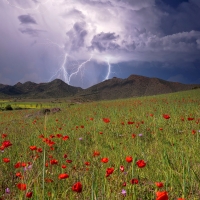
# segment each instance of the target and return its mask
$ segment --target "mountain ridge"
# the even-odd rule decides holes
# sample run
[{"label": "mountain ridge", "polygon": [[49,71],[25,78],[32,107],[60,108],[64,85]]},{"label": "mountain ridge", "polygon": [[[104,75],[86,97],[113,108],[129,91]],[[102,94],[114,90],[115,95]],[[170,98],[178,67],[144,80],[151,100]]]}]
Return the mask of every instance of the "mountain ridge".
[{"label": "mountain ridge", "polygon": [[177,82],[172,82],[157,78],[150,78],[145,76],[135,75],[131,75],[125,79],[114,77],[94,85],[88,88],[84,89],[80,87],[76,87],[69,85],[60,79],[56,79],[50,82],[46,83],[36,83],[29,81],[22,83],[19,82],[12,86],[8,85],[0,84],[0,97],[3,98],[13,97],[37,99],[57,98],[72,97],[79,97],[91,100],[107,100],[123,98],[135,97],[162,94],[188,90],[195,88],[199,88],[200,84],[185,84]]}]

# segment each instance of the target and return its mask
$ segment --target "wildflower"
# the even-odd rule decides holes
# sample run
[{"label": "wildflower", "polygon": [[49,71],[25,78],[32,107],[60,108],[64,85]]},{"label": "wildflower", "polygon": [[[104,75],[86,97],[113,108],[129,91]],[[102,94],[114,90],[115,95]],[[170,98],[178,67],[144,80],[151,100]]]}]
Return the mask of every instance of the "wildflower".
[{"label": "wildflower", "polygon": [[28,192],[26,195],[27,198],[31,198],[33,193],[32,192]]},{"label": "wildflower", "polygon": [[132,138],[135,138],[136,136],[136,134],[132,134]]},{"label": "wildflower", "polygon": [[133,161],[131,160],[133,160],[131,156],[127,156],[126,159],[126,161],[129,163]]},{"label": "wildflower", "polygon": [[129,182],[132,184],[138,184],[139,180],[138,182],[138,179],[133,179]]},{"label": "wildflower", "polygon": [[146,166],[146,164],[144,160],[138,160],[136,163],[139,168],[142,168]]},{"label": "wildflower", "polygon": [[72,190],[78,193],[82,192],[82,184],[79,182],[75,183],[72,187]]},{"label": "wildflower", "polygon": [[49,161],[51,162],[50,163],[51,165],[58,164],[58,160],[54,159],[53,159]]},{"label": "wildflower", "polygon": [[93,154],[93,156],[99,156],[100,154],[100,152],[98,151],[94,151]]},{"label": "wildflower", "polygon": [[101,162],[106,163],[110,160],[107,158],[103,158],[102,157]]},{"label": "wildflower", "polygon": [[166,191],[158,191],[157,193],[156,191],[156,196],[157,196],[156,200],[168,200],[168,198],[169,200],[168,195]]},{"label": "wildflower", "polygon": [[122,190],[121,194],[125,196],[126,196],[126,190],[122,189]]},{"label": "wildflower", "polygon": [[22,183],[18,183],[17,186],[19,190],[26,190],[26,184]]},{"label": "wildflower", "polygon": [[66,160],[67,163],[71,163],[73,161],[71,160]]},{"label": "wildflower", "polygon": [[110,119],[108,118],[103,118],[103,120],[105,123],[109,123],[110,121]]},{"label": "wildflower", "polygon": [[125,187],[126,186],[126,182],[125,182],[121,185]]},{"label": "wildflower", "polygon": [[196,132],[196,130],[192,130],[192,131],[193,136]]},{"label": "wildflower", "polygon": [[191,117],[188,117],[188,121],[191,121],[195,119]]},{"label": "wildflower", "polygon": [[69,175],[65,173],[63,174],[61,174],[57,177],[60,179],[65,179],[69,177]]},{"label": "wildflower", "polygon": [[122,172],[124,172],[124,166],[120,166],[121,173]]},{"label": "wildflower", "polygon": [[64,139],[64,141],[69,139],[69,136],[65,135],[67,136],[63,136],[62,139],[63,141]]},{"label": "wildflower", "polygon": [[8,188],[6,188],[5,191],[6,194],[10,194],[10,189]]},{"label": "wildflower", "polygon": [[137,135],[140,137],[141,137],[144,135],[142,134]]},{"label": "wildflower", "polygon": [[110,176],[114,171],[114,168],[112,166],[111,168],[107,168],[106,173],[106,177]]},{"label": "wildflower", "polygon": [[165,185],[161,182],[155,182],[155,185],[160,188],[164,186]]},{"label": "wildflower", "polygon": [[91,164],[89,162],[85,162],[85,165],[89,166]]},{"label": "wildflower", "polygon": [[7,163],[11,161],[10,160],[9,158],[3,158],[3,162]]},{"label": "wildflower", "polygon": [[78,139],[80,140],[80,141],[84,139],[82,137]]},{"label": "wildflower", "polygon": [[168,119],[170,119],[170,116],[166,114],[163,114],[163,118]]},{"label": "wildflower", "polygon": [[[12,145],[12,143],[8,140],[3,142],[1,147],[4,148],[6,148]],[[2,148],[2,150],[3,150],[3,149]]]},{"label": "wildflower", "polygon": [[37,147],[35,146],[30,146],[30,148],[29,146],[30,150],[34,151],[32,150],[37,150]]}]

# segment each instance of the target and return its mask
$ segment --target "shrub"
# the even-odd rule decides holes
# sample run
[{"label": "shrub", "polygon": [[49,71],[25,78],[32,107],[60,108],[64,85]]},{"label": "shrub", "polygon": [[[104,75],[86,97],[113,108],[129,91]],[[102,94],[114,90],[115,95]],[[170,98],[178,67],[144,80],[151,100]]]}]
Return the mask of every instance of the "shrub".
[{"label": "shrub", "polygon": [[12,106],[10,104],[6,106],[5,109],[6,110],[13,110]]}]

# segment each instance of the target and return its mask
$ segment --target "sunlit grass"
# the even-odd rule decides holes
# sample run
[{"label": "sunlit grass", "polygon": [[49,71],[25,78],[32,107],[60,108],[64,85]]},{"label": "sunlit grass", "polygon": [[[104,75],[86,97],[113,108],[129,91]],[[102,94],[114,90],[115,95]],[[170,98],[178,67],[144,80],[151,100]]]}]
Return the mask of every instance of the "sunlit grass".
[{"label": "sunlit grass", "polygon": [[[32,192],[32,199],[125,199],[133,199],[137,200],[156,199],[156,191],[167,191],[169,200],[181,198],[196,200],[200,199],[200,191],[199,187],[200,177],[200,158],[198,154],[200,146],[199,142],[200,118],[200,90],[194,90],[185,92],[149,97],[88,103],[70,106],[62,104],[62,111],[53,115],[37,116],[30,118],[24,118],[29,113],[35,110],[27,110],[5,111],[0,113],[1,143],[8,140],[13,144],[1,152],[0,181],[1,179],[0,197],[7,199],[23,199],[28,192]],[[83,189],[80,193],[72,190],[72,186],[80,181]],[[57,107],[61,104],[42,103],[42,108]],[[25,171],[25,167],[14,168],[17,162],[23,163],[31,168]],[[135,163],[139,160],[143,160],[147,165],[140,169]],[[24,183],[28,186],[24,192],[17,187],[18,183]],[[36,108],[36,104],[25,103],[15,104],[32,108]],[[107,168],[114,168],[114,172],[106,177]],[[59,175],[65,173],[70,176],[65,179],[59,179]],[[161,182],[165,185],[159,189],[154,182]],[[134,160],[129,163],[125,160],[127,156],[131,156]],[[130,183],[131,179],[136,179],[140,182],[136,184]],[[102,158],[109,158],[107,163],[100,162]],[[3,158],[9,158],[10,162],[3,162]],[[169,119],[164,119],[163,114],[169,115]],[[124,172],[120,171],[120,166],[124,166]],[[98,152],[101,154],[94,157],[94,152]],[[30,146],[35,146],[36,150],[31,150]],[[22,176],[15,176],[19,171]],[[10,192],[5,193],[8,187]]]}]

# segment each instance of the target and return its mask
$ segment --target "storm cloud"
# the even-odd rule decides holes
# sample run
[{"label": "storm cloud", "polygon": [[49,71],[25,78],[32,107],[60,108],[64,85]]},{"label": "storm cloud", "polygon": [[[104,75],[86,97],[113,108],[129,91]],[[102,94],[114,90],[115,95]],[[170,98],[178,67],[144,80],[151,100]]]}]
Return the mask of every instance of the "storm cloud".
[{"label": "storm cloud", "polygon": [[[91,0],[35,1],[37,0],[21,1],[8,0],[0,2],[0,18],[5,20],[0,29],[0,70],[1,78],[0,82],[13,84],[19,81],[28,81],[28,78],[36,82],[43,81],[41,82],[49,81],[55,78],[59,78],[72,85],[85,88],[102,81],[107,77],[111,78],[115,76],[124,78],[132,73],[153,76],[152,72],[157,76],[166,80],[178,80],[187,83],[194,82],[198,82],[200,77],[195,74],[200,73],[200,20],[200,5],[199,0],[179,0],[175,2],[171,0]],[[15,78],[4,70],[5,68],[11,71],[20,71],[23,73],[17,73]],[[108,75],[108,64],[112,66]],[[34,76],[36,72],[39,72],[38,76]],[[20,48],[20,53],[16,50]]]},{"label": "storm cloud", "polygon": [[23,24],[37,24],[34,18],[29,15],[21,15],[19,16],[18,17],[19,21]]}]

